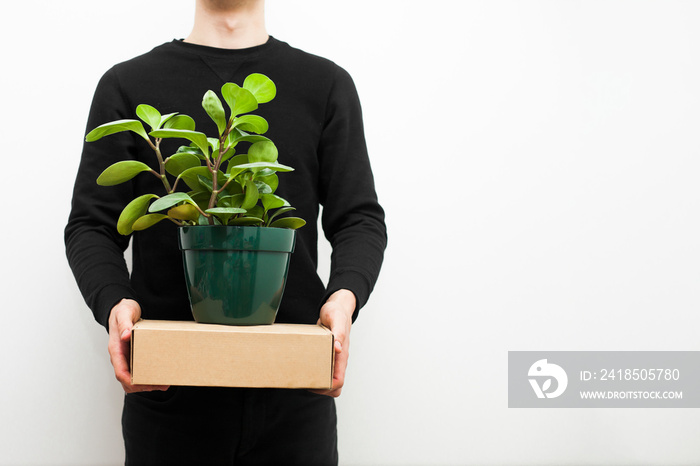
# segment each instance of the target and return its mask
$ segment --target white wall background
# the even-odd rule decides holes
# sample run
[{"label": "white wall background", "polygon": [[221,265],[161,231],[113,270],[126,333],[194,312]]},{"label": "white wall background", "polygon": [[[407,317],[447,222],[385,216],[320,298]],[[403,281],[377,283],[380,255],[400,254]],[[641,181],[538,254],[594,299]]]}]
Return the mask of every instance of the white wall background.
[{"label": "white wall background", "polygon": [[[293,45],[334,60],[353,74],[364,106],[367,133],[380,199],[387,212],[390,242],[380,283],[354,328],[347,386],[338,402],[341,458],[344,465],[538,464],[700,464],[700,414],[695,409],[507,409],[507,350],[699,350],[700,208],[700,3],[687,1],[394,1],[356,0],[348,2],[268,0],[268,31]],[[106,332],[93,322],[65,261],[62,240],[88,109],[98,77],[112,65],[190,32],[192,1],[43,1],[3,3],[0,29],[3,169],[3,334],[0,340],[0,464],[116,465],[123,461],[120,429],[121,389],[114,379],[106,350]]]}]

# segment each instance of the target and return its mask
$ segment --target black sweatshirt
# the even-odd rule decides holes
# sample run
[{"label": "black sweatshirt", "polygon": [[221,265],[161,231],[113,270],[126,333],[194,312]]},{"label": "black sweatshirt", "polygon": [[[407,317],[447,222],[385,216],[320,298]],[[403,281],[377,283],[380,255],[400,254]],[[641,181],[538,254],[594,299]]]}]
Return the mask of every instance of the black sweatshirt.
[{"label": "black sweatshirt", "polygon": [[[265,44],[251,48],[231,50],[195,45],[176,40],[157,47],[143,55],[112,67],[101,79],[96,90],[86,130],[117,119],[136,119],[135,108],[143,103],[153,106],[164,115],[175,111],[195,118],[197,130],[215,137],[217,128],[200,105],[204,94],[209,88],[218,94],[225,81],[241,85],[248,74],[261,73],[271,78],[277,86],[277,97],[254,112],[268,120],[270,128],[266,134],[279,149],[279,162],[294,167],[296,171],[279,174],[280,182],[277,194],[288,200],[307,224],[298,231],[296,251],[292,254],[289,275],[277,322],[316,323],[320,306],[336,289],[350,289],[357,297],[356,313],[365,304],[378,276],[386,243],[384,212],[378,203],[364,137],[360,104],[351,77],[333,62],[304,52],[271,37]],[[114,187],[97,186],[95,179],[106,167],[120,160],[137,159],[157,170],[156,156],[145,140],[130,132],[122,132],[85,144],[73,194],[72,209],[65,231],[66,254],[80,289],[96,320],[107,328],[109,312],[123,297],[139,301],[145,319],[192,320],[184,277],[181,254],[177,245],[177,227],[167,220],[133,235],[133,270],[130,278],[123,255],[130,238],[117,234],[116,223],[122,209],[134,198],[145,193],[165,194],[159,179],[145,172],[128,182]],[[319,204],[322,208],[322,228],[333,249],[329,282],[327,290],[316,272]],[[161,148],[164,158],[174,153],[179,146],[190,143],[183,139],[164,139]],[[244,142],[237,147],[237,153],[246,153]],[[177,190],[187,191],[184,182]]]}]

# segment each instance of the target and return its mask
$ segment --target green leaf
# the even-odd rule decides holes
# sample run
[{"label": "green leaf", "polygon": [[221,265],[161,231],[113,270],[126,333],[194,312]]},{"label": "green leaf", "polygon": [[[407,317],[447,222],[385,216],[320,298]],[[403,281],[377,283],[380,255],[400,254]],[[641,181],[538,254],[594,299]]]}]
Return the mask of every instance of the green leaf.
[{"label": "green leaf", "polygon": [[249,160],[247,154],[242,154],[238,155],[234,157],[233,156],[229,162],[229,165],[239,165],[247,163],[249,163]]},{"label": "green leaf", "polygon": [[175,113],[172,113],[164,115],[161,116],[160,123],[158,127],[159,128],[163,126],[164,124],[165,123],[171,119],[176,115],[177,115],[177,112],[173,112]]},{"label": "green leaf", "polygon": [[244,209],[237,208],[221,207],[213,207],[215,208],[208,209],[204,212],[211,214],[215,216],[220,220],[223,225],[227,224],[231,216],[241,213],[245,213]]},{"label": "green leaf", "polygon": [[97,184],[103,186],[113,186],[132,179],[133,177],[142,172],[152,170],[145,164],[138,161],[120,161],[108,167],[101,173],[97,179]]},{"label": "green leaf", "polygon": [[244,164],[249,162],[248,161],[247,154],[240,154],[242,155],[237,155],[231,158],[228,163],[227,168],[227,173],[230,174],[232,169],[236,166]]},{"label": "green leaf", "polygon": [[162,117],[159,111],[153,107],[149,105],[145,104],[139,104],[136,109],[136,113],[139,118],[145,122],[154,130],[159,129],[161,122]]},{"label": "green leaf", "polygon": [[296,217],[286,217],[277,220],[271,223],[270,227],[274,228],[278,228],[297,229],[305,225],[307,223],[303,219]]},{"label": "green leaf", "polygon": [[276,94],[276,87],[273,81],[265,75],[257,73],[253,73],[244,80],[243,88],[249,90],[255,97],[258,103],[266,103],[272,100]]},{"label": "green leaf", "polygon": [[291,167],[276,163],[262,162],[255,162],[253,163],[249,163],[237,165],[230,168],[229,172],[231,176],[236,176],[241,173],[247,170],[255,171],[258,169],[263,169],[267,168],[279,172],[290,172],[295,170]]},{"label": "green leaf", "polygon": [[262,219],[255,217],[249,217],[241,217],[233,219],[228,222],[229,225],[242,226],[252,226],[261,224],[263,221]]},{"label": "green leaf", "polygon": [[264,211],[261,205],[256,205],[250,209],[248,209],[246,214],[244,215],[247,217],[263,218],[264,216]]},{"label": "green leaf", "polygon": [[248,158],[250,163],[261,162],[266,162],[273,163],[277,161],[278,155],[278,151],[275,145],[272,141],[260,141],[262,142],[257,142],[251,145],[248,151]]},{"label": "green leaf", "polygon": [[259,198],[259,193],[257,187],[253,181],[247,179],[246,183],[244,195],[245,195],[244,200],[241,206],[242,208],[247,210],[253,207],[257,202]]},{"label": "green leaf", "polygon": [[290,205],[286,200],[274,194],[264,194],[261,196],[262,203],[265,211],[269,211],[269,210],[281,207],[286,207]]},{"label": "green leaf", "polygon": [[132,228],[134,231],[138,231],[146,229],[165,219],[169,218],[167,215],[159,214],[148,214],[139,218],[133,223]]},{"label": "green leaf", "polygon": [[218,139],[214,138],[207,138],[208,143],[211,150],[212,158],[217,158],[219,154],[219,146],[220,144]]},{"label": "green leaf", "polygon": [[235,148],[233,147],[229,147],[229,148],[223,155],[221,159],[221,161],[222,163],[228,160],[234,156],[235,154]]},{"label": "green leaf", "polygon": [[150,200],[159,196],[152,194],[146,194],[141,196],[140,196],[133,200],[125,207],[121,213],[117,223],[117,229],[120,234],[125,235],[130,235],[133,231],[133,223],[147,212]]},{"label": "green leaf", "polygon": [[220,197],[218,201],[217,200],[217,205],[224,207],[231,207],[240,208],[242,204],[245,197],[243,193],[240,194],[228,195]]},{"label": "green leaf", "polygon": [[279,178],[275,173],[265,176],[256,177],[255,180],[257,182],[259,181],[265,183],[270,189],[270,193],[274,193],[279,185]]},{"label": "green leaf", "polygon": [[248,164],[244,164],[240,165],[234,166],[228,168],[228,173],[229,177],[233,177],[240,181],[242,183],[244,180],[237,178],[240,174],[245,172],[249,170],[250,169],[244,165]]},{"label": "green leaf", "polygon": [[197,191],[201,191],[206,188],[199,183],[199,176],[211,176],[211,172],[209,171],[208,167],[204,166],[200,166],[196,167],[190,168],[182,172],[178,177],[182,179],[191,189]]},{"label": "green leaf", "polygon": [[206,161],[206,157],[205,157],[200,149],[191,145],[187,146],[180,146],[176,152],[177,153],[186,153],[194,155],[203,161]]},{"label": "green leaf", "polygon": [[245,133],[237,129],[232,127],[226,139],[225,144],[231,147],[235,147],[237,143],[236,139],[247,133]]},{"label": "green leaf", "polygon": [[241,185],[238,181],[234,180],[228,184],[224,190],[224,192],[230,195],[243,194],[243,189]]},{"label": "green leaf", "polygon": [[175,129],[161,129],[150,132],[150,136],[157,138],[183,138],[191,141],[201,150],[204,155],[208,155],[209,154],[208,150],[209,146],[206,135],[200,132],[187,130]]},{"label": "green leaf", "polygon": [[260,134],[264,133],[268,130],[269,126],[265,119],[258,115],[243,115],[236,118],[232,126],[244,131],[248,131]]},{"label": "green leaf", "polygon": [[141,122],[137,120],[124,119],[126,120],[119,120],[101,125],[89,132],[86,136],[86,142],[93,142],[105,136],[124,131],[131,131],[136,133],[147,141],[150,141]]},{"label": "green leaf", "polygon": [[165,163],[166,172],[174,176],[178,176],[187,169],[201,166],[201,161],[197,156],[191,153],[176,153],[169,157]]},{"label": "green leaf", "polygon": [[226,129],[226,116],[221,102],[218,96],[212,91],[208,89],[203,98],[202,105],[207,114],[210,116],[217,126],[219,135],[222,135]]},{"label": "green leaf", "polygon": [[234,83],[225,83],[221,89],[222,95],[231,110],[231,115],[235,116],[253,111],[258,108],[258,102],[252,93],[248,90],[240,87]]},{"label": "green leaf", "polygon": [[236,140],[236,143],[241,142],[250,142],[252,143],[264,141],[270,141],[270,139],[264,136],[255,134],[251,134],[253,135],[246,135],[241,137]]},{"label": "green leaf", "polygon": [[191,191],[187,193],[198,205],[202,204],[207,205],[210,199],[211,195],[212,194],[205,190],[198,190],[194,191]]},{"label": "green leaf", "polygon": [[173,206],[181,202],[186,202],[194,205],[195,203],[190,197],[187,193],[177,192],[166,195],[152,203],[147,211],[152,212],[157,212]]},{"label": "green leaf", "polygon": [[224,207],[213,207],[215,208],[208,209],[204,212],[214,214],[220,214],[224,213],[233,214],[245,213],[247,211],[246,210],[242,208]]},{"label": "green leaf", "polygon": [[[209,176],[198,175],[197,177],[199,182],[201,186],[205,188],[212,194],[214,189],[213,184],[213,177]],[[218,176],[217,179],[217,184],[219,184],[218,181]]]},{"label": "green leaf", "polygon": [[282,214],[286,213],[290,211],[297,210],[293,207],[289,206],[288,207],[284,207],[280,208],[273,213],[274,214],[270,215],[268,220],[268,224],[272,222],[276,217]]},{"label": "green leaf", "polygon": [[195,123],[193,119],[187,115],[179,114],[171,118],[164,122],[163,127],[165,129],[177,129],[191,131],[195,131]]},{"label": "green leaf", "polygon": [[273,191],[269,185],[261,181],[255,180],[253,181],[260,195],[265,194],[271,194]]},{"label": "green leaf", "polygon": [[175,206],[168,210],[167,215],[168,216],[175,219],[187,221],[196,221],[200,214],[199,210],[194,206],[190,204],[181,204],[183,205]]},{"label": "green leaf", "polygon": [[259,135],[246,133],[246,132],[233,127],[227,138],[226,144],[235,146],[239,142],[250,142],[252,143],[260,141],[269,140],[267,137]]}]

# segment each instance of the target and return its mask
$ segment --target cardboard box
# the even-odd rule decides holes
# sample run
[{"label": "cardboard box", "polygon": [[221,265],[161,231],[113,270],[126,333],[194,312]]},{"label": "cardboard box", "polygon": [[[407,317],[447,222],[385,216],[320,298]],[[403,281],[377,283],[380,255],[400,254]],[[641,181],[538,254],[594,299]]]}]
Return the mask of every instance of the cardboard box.
[{"label": "cardboard box", "polygon": [[278,324],[259,326],[238,326],[203,324],[193,322],[173,321],[141,320],[134,325],[131,337],[131,371],[133,384],[245,387],[329,389],[332,384],[333,362],[333,336],[327,328],[316,325]]}]

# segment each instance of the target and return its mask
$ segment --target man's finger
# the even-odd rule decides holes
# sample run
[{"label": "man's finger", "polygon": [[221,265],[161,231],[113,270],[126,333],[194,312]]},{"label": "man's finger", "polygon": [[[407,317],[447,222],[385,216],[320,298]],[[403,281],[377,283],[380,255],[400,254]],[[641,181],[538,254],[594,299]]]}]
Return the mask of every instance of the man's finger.
[{"label": "man's finger", "polygon": [[116,315],[118,332],[121,340],[125,340],[130,334],[131,330],[133,326],[133,320],[134,316],[133,312],[118,312]]},{"label": "man's finger", "polygon": [[149,385],[137,385],[125,384],[121,383],[126,393],[133,393],[151,391],[164,391],[168,390],[171,386]]},{"label": "man's finger", "polygon": [[347,351],[336,353],[334,373],[334,381],[333,379],[334,388],[339,388],[343,386],[344,382],[345,374],[347,367],[348,359],[349,355]]},{"label": "man's finger", "polygon": [[125,347],[126,343],[120,341],[112,346],[110,353],[110,357],[115,373],[117,380],[123,384],[126,383],[130,383],[130,378],[131,378],[126,358],[124,345]]},{"label": "man's finger", "polygon": [[346,332],[347,327],[346,322],[341,322],[342,319],[333,318],[330,324],[330,331],[333,333],[336,345],[340,345],[340,349],[344,345],[347,337]]}]

